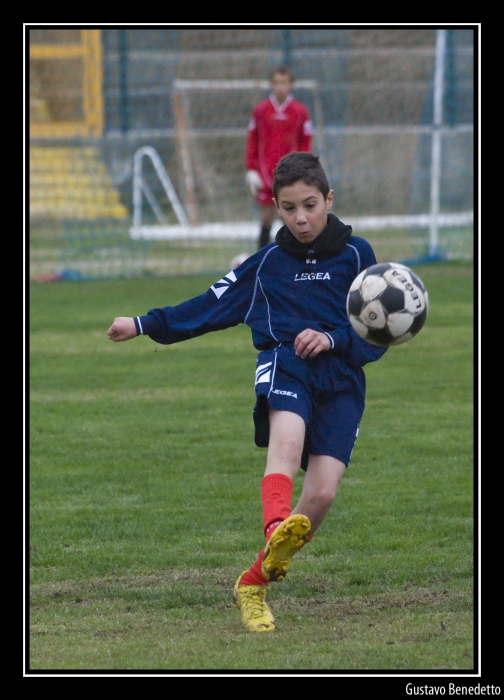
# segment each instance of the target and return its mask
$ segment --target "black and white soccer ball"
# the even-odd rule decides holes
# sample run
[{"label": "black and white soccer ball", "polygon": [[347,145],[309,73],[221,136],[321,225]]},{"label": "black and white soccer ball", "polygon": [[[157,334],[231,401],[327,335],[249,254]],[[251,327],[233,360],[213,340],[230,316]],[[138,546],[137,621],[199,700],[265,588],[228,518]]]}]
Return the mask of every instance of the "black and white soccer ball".
[{"label": "black and white soccer ball", "polygon": [[428,293],[422,281],[409,267],[398,263],[389,262],[376,264],[366,269],[357,276],[350,287],[347,298],[347,312],[351,325],[360,337],[373,345],[383,347],[398,345],[408,341],[418,334],[425,322],[429,307]]}]

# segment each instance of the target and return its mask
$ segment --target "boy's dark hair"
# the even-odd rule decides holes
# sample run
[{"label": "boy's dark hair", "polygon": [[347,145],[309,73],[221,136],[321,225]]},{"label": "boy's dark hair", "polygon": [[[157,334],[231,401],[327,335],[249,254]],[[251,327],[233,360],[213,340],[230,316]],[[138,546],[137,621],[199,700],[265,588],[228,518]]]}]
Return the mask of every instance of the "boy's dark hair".
[{"label": "boy's dark hair", "polygon": [[296,80],[292,71],[288,66],[284,65],[280,65],[270,70],[269,77],[270,83],[273,79],[274,75],[279,74],[283,76],[287,76],[292,83]]},{"label": "boy's dark hair", "polygon": [[275,200],[278,205],[278,193],[281,188],[292,185],[296,182],[301,181],[308,185],[315,186],[322,194],[325,200],[330,190],[329,182],[320,162],[319,157],[307,152],[295,152],[290,153],[282,158],[278,163],[275,170],[272,189]]}]

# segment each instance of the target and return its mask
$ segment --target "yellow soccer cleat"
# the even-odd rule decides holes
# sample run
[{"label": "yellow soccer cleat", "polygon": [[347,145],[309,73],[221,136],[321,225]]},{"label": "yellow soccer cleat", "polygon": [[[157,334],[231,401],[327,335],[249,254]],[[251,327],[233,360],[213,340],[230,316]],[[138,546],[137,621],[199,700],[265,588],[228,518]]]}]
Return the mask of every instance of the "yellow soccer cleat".
[{"label": "yellow soccer cleat", "polygon": [[265,578],[270,581],[281,581],[285,578],[293,556],[306,542],[311,528],[311,522],[306,516],[299,514],[295,514],[283,521],[273,532],[265,547],[263,561],[261,567],[262,573]]},{"label": "yellow soccer cleat", "polygon": [[247,630],[255,632],[270,632],[275,630],[275,621],[271,612],[265,601],[266,597],[267,587],[256,585],[239,585],[245,571],[239,577],[233,589],[233,597],[238,608],[241,612],[243,625]]}]

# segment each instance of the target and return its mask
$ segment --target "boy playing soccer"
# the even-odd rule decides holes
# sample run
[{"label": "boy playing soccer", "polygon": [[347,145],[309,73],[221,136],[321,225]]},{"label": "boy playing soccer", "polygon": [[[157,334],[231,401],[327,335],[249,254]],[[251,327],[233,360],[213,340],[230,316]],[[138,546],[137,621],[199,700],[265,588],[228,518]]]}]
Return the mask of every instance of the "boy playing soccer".
[{"label": "boy playing soccer", "polygon": [[[364,239],[352,236],[352,229],[329,212],[334,196],[317,156],[304,152],[292,152],[281,159],[275,171],[273,190],[277,211],[284,223],[274,242],[259,250],[204,293],[177,306],[152,309],[144,316],[116,318],[108,331],[108,337],[117,343],[143,334],[166,345],[245,322],[251,329],[254,346],[258,351],[255,381],[256,403],[254,408],[255,444],[268,448],[265,473],[261,483],[265,546],[251,567],[237,578],[233,593],[245,629],[258,632],[275,630],[275,620],[265,600],[269,582],[284,580],[294,554],[311,539],[329,510],[352,453],[364,408],[365,394],[364,364],[379,359],[386,350],[366,343],[352,329],[346,313],[346,297],[352,281],[363,270],[377,262],[370,244]],[[293,480],[300,468],[306,471],[300,500],[292,509]]]}]

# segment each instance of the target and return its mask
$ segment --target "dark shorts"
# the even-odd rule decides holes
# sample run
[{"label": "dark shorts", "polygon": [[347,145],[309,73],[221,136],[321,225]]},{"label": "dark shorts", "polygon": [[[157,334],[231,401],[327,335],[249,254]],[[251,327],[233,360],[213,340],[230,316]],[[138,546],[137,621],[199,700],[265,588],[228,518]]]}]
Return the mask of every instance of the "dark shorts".
[{"label": "dark shorts", "polygon": [[267,447],[269,442],[269,408],[294,412],[302,417],[307,427],[301,467],[306,470],[308,454],[332,456],[348,466],[358,433],[364,407],[363,393],[341,372],[339,360],[328,353],[323,353],[316,358],[304,360],[296,356],[292,345],[281,345],[273,350],[261,352],[257,359],[255,388],[257,401],[254,408],[255,444],[260,447]]}]

